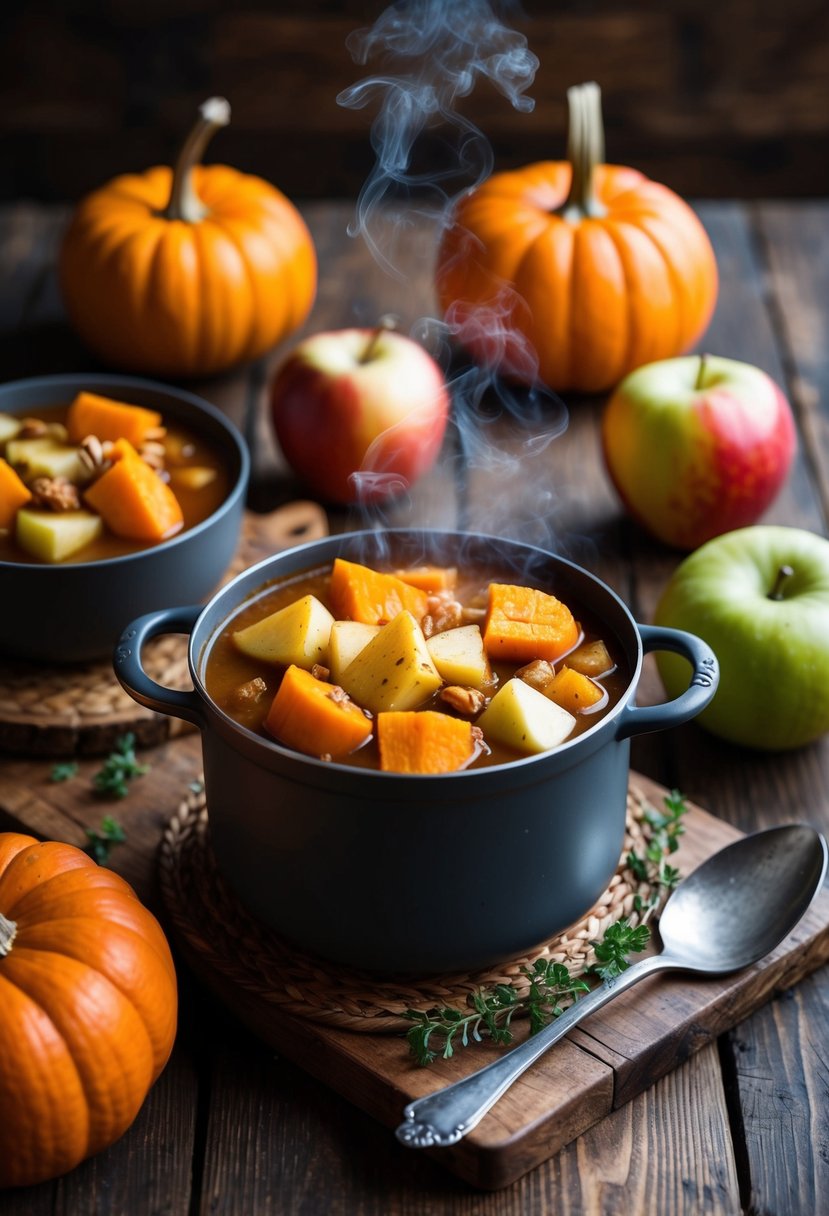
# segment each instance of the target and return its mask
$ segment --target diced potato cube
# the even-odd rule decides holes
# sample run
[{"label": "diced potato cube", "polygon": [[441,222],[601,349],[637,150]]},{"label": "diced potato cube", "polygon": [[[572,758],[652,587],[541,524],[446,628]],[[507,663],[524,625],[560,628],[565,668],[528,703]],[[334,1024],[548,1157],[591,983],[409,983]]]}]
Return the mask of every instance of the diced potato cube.
[{"label": "diced potato cube", "polygon": [[233,634],[233,640],[238,649],[250,657],[266,662],[297,666],[309,671],[315,664],[326,664],[330,631],[334,620],[327,608],[314,596],[309,594],[255,623]]},{"label": "diced potato cube", "polygon": [[607,690],[586,675],[569,667],[564,663],[549,683],[542,690],[544,695],[572,714],[583,713],[598,710],[609,700]]},{"label": "diced potato cube", "polygon": [[0,446],[5,444],[17,434],[21,426],[21,419],[5,413],[0,413]]},{"label": "diced potato cube", "polygon": [[487,740],[497,741],[524,754],[541,753],[559,745],[568,738],[577,722],[572,715],[519,678],[513,677],[501,687],[477,722]]},{"label": "diced potato cube", "polygon": [[429,653],[438,672],[446,683],[483,689],[491,686],[493,679],[490,664],[484,649],[483,638],[479,626],[472,624],[443,631],[434,635],[426,641]]},{"label": "diced potato cube", "polygon": [[441,685],[442,681],[431,659],[421,628],[410,612],[403,610],[381,628],[376,637],[365,646],[341,676],[340,684],[358,705],[374,713],[389,710],[412,710],[424,703]]},{"label": "diced potato cube", "polygon": [[582,643],[567,656],[567,665],[574,670],[594,679],[610,673],[616,666],[603,640]]},{"label": "diced potato cube", "polygon": [[62,561],[99,537],[103,531],[103,522],[97,514],[81,509],[57,513],[46,510],[23,508],[16,513],[16,539],[21,548],[44,561],[53,563]]},{"label": "diced potato cube", "polygon": [[340,685],[342,675],[350,664],[364,648],[381,630],[382,626],[353,621],[334,621],[330,633],[328,655],[328,664],[331,682]]},{"label": "diced potato cube", "polygon": [[217,475],[217,469],[205,466],[189,466],[181,468],[174,468],[170,470],[170,480],[173,486],[195,491],[202,489],[214,481]]},{"label": "diced potato cube", "polygon": [[24,479],[29,481],[40,476],[53,478],[62,477],[76,484],[86,481],[86,473],[79,456],[78,448],[58,442],[53,438],[48,436],[28,439],[11,439],[6,446],[6,459],[20,471]]}]

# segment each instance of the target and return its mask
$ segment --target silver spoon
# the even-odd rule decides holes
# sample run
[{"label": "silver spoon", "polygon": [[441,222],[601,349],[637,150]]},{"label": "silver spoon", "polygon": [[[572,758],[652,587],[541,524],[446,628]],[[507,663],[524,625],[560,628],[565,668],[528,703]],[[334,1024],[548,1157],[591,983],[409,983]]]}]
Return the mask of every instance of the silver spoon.
[{"label": "silver spoon", "polygon": [[410,1147],[449,1146],[467,1134],[521,1075],[555,1043],[589,1015],[640,980],[661,970],[675,969],[714,975],[736,971],[753,964],[772,951],[796,926],[822,885],[827,867],[827,845],[823,835],[805,824],[779,826],[744,837],[713,855],[682,881],[667,901],[658,921],[663,950],[638,962],[584,996],[540,1032],[476,1072],[406,1106],[404,1122],[396,1129],[397,1138]]}]

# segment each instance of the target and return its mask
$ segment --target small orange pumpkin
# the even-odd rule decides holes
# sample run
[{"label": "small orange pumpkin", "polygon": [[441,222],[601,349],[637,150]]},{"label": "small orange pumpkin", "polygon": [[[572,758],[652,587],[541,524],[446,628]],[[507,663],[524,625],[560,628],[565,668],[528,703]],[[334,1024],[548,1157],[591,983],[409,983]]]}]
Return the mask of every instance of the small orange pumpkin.
[{"label": "small orange pumpkin", "polygon": [[59,266],[62,295],[71,322],[84,342],[107,363],[127,370],[182,377],[209,375],[261,355],[304,323],[314,301],[317,269],[315,250],[306,225],[293,204],[268,182],[224,165],[197,165],[211,134],[229,122],[230,107],[223,98],[211,98],[200,107],[200,118],[183,147],[174,171],[163,165],[139,174],[119,176],[85,198],[76,209],[62,244]]},{"label": "small orange pumpkin", "polygon": [[150,1088],[167,1061],[176,1035],[177,983],[171,954],[162,930],[125,881],[72,846],[54,842],[41,843],[23,834],[1,833],[0,838],[0,1187],[29,1185],[58,1176],[117,1140],[133,1122]]},{"label": "small orange pumpkin", "polygon": [[714,253],[704,228],[690,207],[668,188],[649,180],[632,168],[605,164],[599,86],[588,84],[568,90],[569,116],[568,161],[539,163],[494,175],[461,198],[439,249],[436,280],[439,299],[450,328],[475,359],[524,384],[540,380],[554,390],[605,391],[641,364],[676,355],[695,343],[707,327],[716,302],[718,282]]}]

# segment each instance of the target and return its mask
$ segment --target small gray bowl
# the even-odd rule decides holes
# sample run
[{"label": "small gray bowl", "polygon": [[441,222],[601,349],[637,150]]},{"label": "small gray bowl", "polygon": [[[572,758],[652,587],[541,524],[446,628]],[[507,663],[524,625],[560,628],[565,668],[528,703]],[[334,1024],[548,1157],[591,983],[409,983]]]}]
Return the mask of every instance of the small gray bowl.
[{"label": "small gray bowl", "polygon": [[20,380],[0,385],[0,413],[34,415],[39,408],[70,401],[82,389],[158,410],[167,418],[174,418],[220,447],[228,464],[230,492],[219,508],[201,523],[156,546],[133,554],[91,562],[54,565],[0,561],[0,651],[5,657],[64,664],[109,658],[123,626],[138,614],[174,604],[183,606],[204,599],[215,589],[230,562],[238,543],[250,470],[249,452],[238,430],[215,407],[189,391],[140,378],[102,374],[65,374]]}]

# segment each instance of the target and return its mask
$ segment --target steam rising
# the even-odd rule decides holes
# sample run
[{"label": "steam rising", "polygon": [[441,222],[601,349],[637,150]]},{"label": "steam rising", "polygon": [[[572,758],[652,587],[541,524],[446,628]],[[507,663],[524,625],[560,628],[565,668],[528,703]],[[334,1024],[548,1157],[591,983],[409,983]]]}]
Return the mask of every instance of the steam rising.
[{"label": "steam rising", "polygon": [[[361,191],[349,233],[362,238],[378,264],[397,282],[405,282],[399,250],[432,264],[443,230],[450,220],[454,197],[484,181],[494,169],[493,151],[483,131],[455,109],[458,101],[470,94],[479,80],[489,80],[518,111],[531,112],[535,103],[526,95],[539,64],[523,35],[505,26],[486,0],[403,0],[385,10],[371,28],[355,31],[346,43],[358,65],[378,61],[377,72],[340,93],[338,103],[351,109],[376,108],[370,136],[376,162]],[[550,541],[549,515],[555,500],[539,456],[567,426],[565,405],[546,389],[517,389],[487,369],[459,361],[451,339],[461,330],[450,309],[445,320],[421,318],[411,332],[442,365],[452,388],[458,482],[484,472],[492,486],[486,521],[461,519],[459,524],[537,543]],[[502,345],[510,368],[531,383],[538,365],[535,351],[506,324],[514,308],[523,306],[506,283],[485,316],[477,314],[474,323],[485,325],[489,342]],[[357,485],[371,489],[384,475],[383,470],[369,467],[357,475]],[[515,442],[502,443],[505,429],[521,436],[524,452],[518,461]],[[427,136],[432,163],[419,167],[417,160]],[[382,510],[372,507],[372,523],[383,527]],[[470,319],[462,324],[467,337]]]}]

